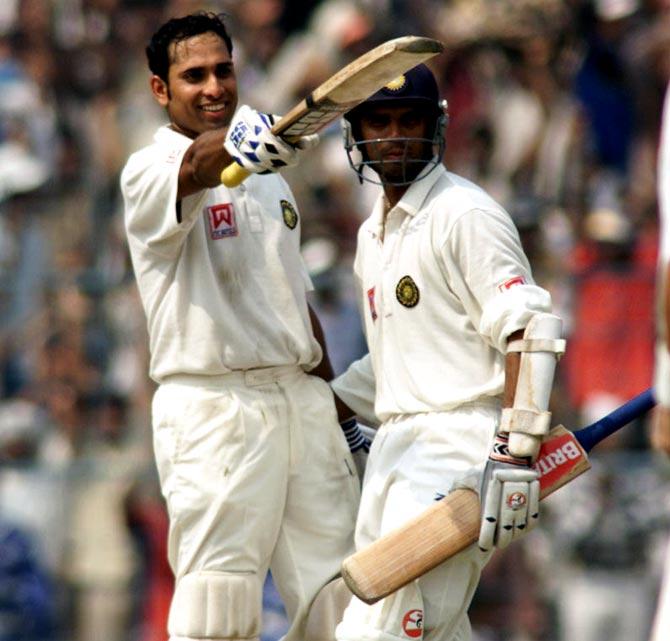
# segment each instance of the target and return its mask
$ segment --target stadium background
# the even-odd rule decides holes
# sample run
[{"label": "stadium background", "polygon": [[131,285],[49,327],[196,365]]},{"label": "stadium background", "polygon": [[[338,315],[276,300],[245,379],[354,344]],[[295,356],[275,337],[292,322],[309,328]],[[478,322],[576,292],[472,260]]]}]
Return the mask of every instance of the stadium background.
[{"label": "stadium background", "polygon": [[[349,60],[390,37],[412,34],[441,38],[447,50],[433,65],[451,113],[445,162],[450,169],[482,184],[509,209],[518,227],[538,281],[552,292],[557,311],[565,320],[569,351],[561,362],[552,407],[556,421],[579,428],[652,384],[655,268],[657,245],[656,156],[663,94],[670,75],[670,2],[666,0],[227,0],[2,0],[0,7],[0,641],[162,641],[172,582],[165,560],[166,521],[152,461],[148,409],[153,387],[147,379],[147,343],[143,318],[125,246],[118,176],[127,154],[146,143],[164,118],[149,94],[144,49],[148,37],[164,18],[202,8],[229,13],[242,102],[279,114]],[[653,612],[670,520],[670,470],[667,462],[650,452],[645,419],[601,445],[593,457],[594,470],[546,501],[540,530],[493,558],[477,591],[471,614],[477,641],[645,641]],[[349,275],[357,227],[369,211],[375,188],[358,184],[343,151],[338,126],[328,129],[309,163],[286,172],[302,210],[305,258],[315,281],[314,305],[321,316],[335,369],[340,371],[364,350]],[[275,641],[286,626],[281,603],[267,580],[264,641]],[[562,518],[566,501],[573,505],[573,519]]]}]

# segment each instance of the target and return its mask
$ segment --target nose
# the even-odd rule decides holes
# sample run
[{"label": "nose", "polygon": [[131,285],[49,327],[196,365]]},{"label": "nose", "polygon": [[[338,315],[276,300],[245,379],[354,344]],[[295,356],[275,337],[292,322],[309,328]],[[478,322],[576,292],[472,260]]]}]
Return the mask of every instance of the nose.
[{"label": "nose", "polygon": [[405,136],[402,125],[398,120],[393,119],[392,118],[388,124],[387,131],[387,138],[400,138]]},{"label": "nose", "polygon": [[222,95],[223,91],[223,85],[222,81],[218,78],[216,74],[213,73],[208,75],[203,88],[203,92],[207,95],[213,97],[218,97]]},{"label": "nose", "polygon": [[398,123],[394,121],[391,121],[389,125],[388,131],[390,139],[391,138],[395,138],[400,137],[400,128]]}]

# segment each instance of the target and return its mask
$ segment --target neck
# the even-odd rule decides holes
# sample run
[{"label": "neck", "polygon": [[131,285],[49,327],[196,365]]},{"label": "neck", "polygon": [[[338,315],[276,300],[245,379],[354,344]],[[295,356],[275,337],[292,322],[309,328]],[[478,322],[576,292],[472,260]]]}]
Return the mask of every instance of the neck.
[{"label": "neck", "polygon": [[407,190],[409,185],[384,185],[384,192],[386,199],[389,204],[390,208],[393,208],[399,201]]}]

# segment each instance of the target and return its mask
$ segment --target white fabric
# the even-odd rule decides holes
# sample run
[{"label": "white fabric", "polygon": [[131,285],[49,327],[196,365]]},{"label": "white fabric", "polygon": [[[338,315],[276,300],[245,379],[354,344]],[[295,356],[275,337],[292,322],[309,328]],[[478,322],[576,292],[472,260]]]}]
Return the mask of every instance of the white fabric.
[{"label": "white fabric", "polygon": [[[657,339],[655,356],[654,391],[658,404],[670,408],[670,336],[666,336],[665,332],[668,322],[663,313],[665,306],[664,293],[670,288],[665,281],[670,263],[670,83],[666,90],[660,141],[657,178],[659,198],[660,234],[657,290]],[[650,641],[666,641],[670,627],[670,544],[669,542],[663,574],[662,587],[659,596]]]},{"label": "white fabric", "polygon": [[[354,268],[373,370],[377,375],[375,412],[382,421],[394,415],[449,409],[472,400],[501,393],[504,379],[504,356],[508,336],[525,325],[536,312],[550,311],[551,299],[547,291],[535,285],[516,230],[508,214],[482,190],[466,180],[438,167],[426,177],[412,184],[398,204],[389,212],[383,229],[383,201],[380,197],[370,218],[363,223],[358,235],[358,246]],[[356,389],[356,383],[365,377],[371,364],[362,359],[332,383],[335,391],[347,401],[346,390]],[[419,302],[413,307],[405,307],[397,300],[396,289],[404,276],[410,276],[418,290]]]},{"label": "white fabric", "polygon": [[256,576],[252,574],[213,572],[195,572],[184,575],[176,584],[168,624],[168,629],[172,638],[205,639],[223,639],[236,641],[244,639],[252,640],[260,637],[260,605],[262,598],[260,586]]},{"label": "white fabric", "polygon": [[327,641],[334,639],[334,632],[338,623],[342,619],[343,613],[353,595],[342,578],[338,577],[326,585],[319,593],[313,602],[305,629],[302,641]]},{"label": "white fabric", "polygon": [[[170,518],[168,557],[178,587],[184,576],[203,573],[244,575],[248,579],[247,594],[260,594],[269,567],[292,623],[284,641],[302,641],[310,605],[317,594],[339,571],[341,560],[353,551],[353,528],[360,489],[355,466],[338,422],[331,388],[321,379],[304,373],[321,361],[321,349],[313,336],[305,295],[311,284],[300,255],[300,218],[286,181],[277,175],[250,178],[235,190],[217,186],[176,202],[179,167],[191,140],[167,128],[160,128],[152,145],[132,155],[122,173],[128,241],[149,328],[152,376],[159,384],[152,403],[154,450],[162,490]],[[178,592],[171,609],[180,609],[179,594],[191,603],[190,611],[172,613],[174,641],[205,627],[208,636],[240,630],[255,634],[254,622],[260,617],[261,599],[248,599],[245,609],[230,607],[197,615],[195,602],[206,597],[208,608],[212,591],[198,583]],[[226,592],[219,580],[213,592]]]},{"label": "white fabric", "polygon": [[657,319],[658,339],[656,351],[656,368],[654,382],[654,390],[658,403],[670,408],[670,337],[665,336],[665,328],[668,322],[664,317],[664,292],[669,290],[666,281],[670,260],[670,84],[665,97],[659,152],[657,180],[658,184],[660,227],[657,291]]},{"label": "white fabric", "polygon": [[[361,549],[379,537],[418,515],[442,496],[446,495],[453,484],[464,476],[486,458],[496,429],[499,406],[495,399],[486,399],[448,412],[423,414],[391,420],[380,427],[371,446],[356,527],[356,548]],[[423,604],[423,638],[427,641],[469,640],[469,626],[466,613],[482,568],[490,556],[475,545],[388,597],[370,607],[354,597],[337,631],[338,641],[405,639],[409,637],[398,634],[406,614],[417,607],[417,590]]]},{"label": "white fabric", "polygon": [[331,386],[335,392],[361,420],[372,426],[377,426],[381,423],[375,412],[375,394],[376,384],[370,356],[367,354],[350,365],[345,375],[340,376],[331,381]]},{"label": "white fabric", "polygon": [[662,579],[652,631],[649,641],[667,641],[668,635],[668,631],[670,631],[670,541],[669,539],[665,554],[665,559]]},{"label": "white fabric", "polygon": [[666,407],[670,407],[670,353],[667,346],[659,341],[656,346],[656,359],[654,377],[654,391],[655,397],[658,403]]},{"label": "white fabric", "polygon": [[[514,408],[505,408],[502,412],[500,427],[500,432],[518,432],[534,436],[545,436],[550,430],[551,412],[538,412],[534,410]],[[518,457],[525,456],[513,453],[512,454]]]},{"label": "white fabric", "polygon": [[[562,331],[562,321],[558,316],[546,313],[538,313],[531,318],[524,331],[524,341],[532,346],[529,351],[522,351],[519,358],[518,374],[512,409],[503,411],[503,419],[500,430],[509,432],[509,454],[519,458],[529,457],[533,462],[539,451],[542,436],[550,430],[551,413],[547,412],[558,358],[553,343],[560,338]],[[545,350],[537,350],[537,345],[548,343]],[[564,350],[563,344],[560,352]]]},{"label": "white fabric", "polygon": [[663,114],[663,122],[659,149],[658,170],[658,181],[660,220],[660,258],[666,265],[670,260],[670,84],[666,93]]},{"label": "white fabric", "polygon": [[514,352],[554,352],[558,357],[562,356],[565,350],[566,341],[563,339],[545,339],[537,338],[535,339],[523,339],[510,341],[507,346],[507,353]]},{"label": "white fabric", "polygon": [[[364,222],[359,232],[355,268],[356,284],[370,355],[358,361],[332,383],[333,389],[357,411],[374,402],[375,413],[382,423],[374,439],[368,459],[356,529],[356,549],[361,549],[428,508],[436,499],[446,495],[455,482],[482,469],[492,445],[499,419],[507,336],[524,327],[535,314],[550,310],[550,294],[533,283],[530,268],[509,215],[478,187],[440,167],[410,186],[399,203],[384,216],[384,202],[381,195],[370,218]],[[354,598],[336,634],[340,641],[357,639],[381,641],[411,637],[398,635],[418,588],[423,604],[423,640],[428,641],[465,641],[470,639],[467,611],[482,568],[490,555],[473,546],[372,607]]]},{"label": "white fabric", "polygon": [[308,371],[321,360],[321,349],[312,334],[304,293],[313,287],[299,254],[300,224],[296,203],[286,182],[278,175],[252,176],[240,186],[229,190],[223,186],[206,190],[183,199],[178,212],[176,199],[178,174],[182,158],[192,140],[165,127],[158,129],[153,144],[131,155],[123,171],[121,184],[125,205],[129,247],[149,328],[151,357],[150,374],[159,383],[171,375],[185,373],[219,375],[234,370],[296,363]]},{"label": "white fabric", "polygon": [[[154,446],[160,481],[170,517],[168,556],[178,586],[183,577],[195,573],[242,573],[261,590],[269,566],[292,623],[285,641],[300,641],[310,603],[325,584],[338,574],[341,560],[353,551],[353,527],[359,495],[359,482],[351,455],[338,423],[330,389],[322,379],[306,374],[296,366],[226,374],[220,377],[181,377],[160,386],[153,398]],[[249,608],[237,614],[247,622],[253,614]],[[245,622],[232,620],[228,629],[243,627]],[[255,605],[260,616],[260,599]]]}]

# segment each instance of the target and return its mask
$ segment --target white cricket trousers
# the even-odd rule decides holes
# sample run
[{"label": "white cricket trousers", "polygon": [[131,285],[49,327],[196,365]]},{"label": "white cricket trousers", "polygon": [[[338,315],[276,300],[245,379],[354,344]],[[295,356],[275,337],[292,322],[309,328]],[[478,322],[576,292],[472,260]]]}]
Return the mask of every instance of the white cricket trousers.
[{"label": "white cricket trousers", "polygon": [[[386,533],[400,526],[432,505],[441,496],[447,495],[454,481],[474,471],[480,474],[489,452],[499,419],[500,405],[492,399],[467,404],[449,412],[427,413],[395,418],[381,426],[373,442],[367,463],[356,530],[356,549],[362,549]],[[492,554],[482,552],[475,544],[398,591],[372,605],[368,605],[353,597],[337,630],[337,641],[470,641],[471,633],[467,612],[483,567]]]},{"label": "white cricket trousers", "polygon": [[154,449],[160,480],[170,519],[168,556],[176,581],[168,625],[171,639],[259,639],[263,583],[269,567],[291,622],[285,641],[327,641],[334,638],[334,629],[309,634],[305,629],[319,629],[319,622],[307,621],[311,604],[323,586],[338,574],[342,559],[353,551],[353,530],[359,498],[359,483],[348,447],[337,420],[332,393],[326,382],[295,367],[276,367],[229,374],[217,377],[174,377],[157,389],[153,401]]},{"label": "white cricket trousers", "polygon": [[670,538],[666,548],[664,566],[659,594],[657,600],[650,641],[667,641],[670,637]]}]

